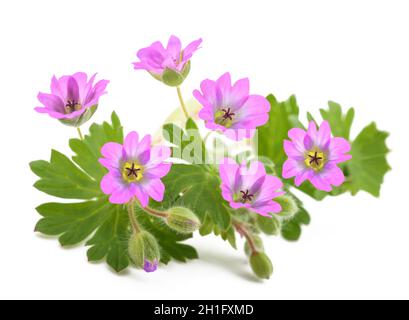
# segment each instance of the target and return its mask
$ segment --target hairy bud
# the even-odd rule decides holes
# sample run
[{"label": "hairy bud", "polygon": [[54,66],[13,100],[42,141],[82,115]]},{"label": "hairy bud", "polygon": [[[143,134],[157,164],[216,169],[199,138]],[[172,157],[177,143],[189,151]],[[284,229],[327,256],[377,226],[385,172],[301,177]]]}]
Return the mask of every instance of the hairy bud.
[{"label": "hairy bud", "polygon": [[160,252],[158,244],[155,238],[149,233],[145,231],[140,232],[132,235],[129,241],[128,249],[130,258],[137,267],[142,268],[147,272],[152,272],[156,270],[158,266],[160,259]]},{"label": "hairy bud", "polygon": [[253,271],[256,275],[258,277],[262,279],[269,279],[273,272],[273,266],[270,259],[269,258],[264,252],[254,252],[250,257],[250,264]]},{"label": "hairy bud", "polygon": [[262,232],[268,235],[278,235],[280,232],[281,228],[281,224],[279,220],[274,215],[271,217],[266,217],[259,215],[257,217],[257,225]]},{"label": "hairy bud", "polygon": [[274,201],[275,201],[281,205],[282,209],[282,210],[278,215],[279,217],[285,219],[283,220],[291,219],[297,213],[299,209],[296,201],[292,196],[286,195],[284,195],[274,199]]},{"label": "hairy bud", "polygon": [[184,207],[174,207],[168,210],[168,215],[166,219],[166,224],[172,229],[178,232],[185,234],[194,232],[200,228],[200,221],[196,215],[189,209]]}]

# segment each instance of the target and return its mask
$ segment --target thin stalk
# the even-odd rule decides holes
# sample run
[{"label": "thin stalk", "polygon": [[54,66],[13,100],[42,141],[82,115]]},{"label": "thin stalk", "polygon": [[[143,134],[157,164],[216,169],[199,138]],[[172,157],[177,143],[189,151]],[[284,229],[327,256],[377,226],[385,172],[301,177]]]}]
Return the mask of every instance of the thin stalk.
[{"label": "thin stalk", "polygon": [[128,204],[128,212],[129,218],[134,234],[136,234],[140,233],[141,229],[135,215],[135,201],[133,198]]},{"label": "thin stalk", "polygon": [[181,107],[186,118],[187,120],[189,117],[189,115],[185,104],[183,99],[180,87],[177,87],[177,92],[178,96],[181,106]]},{"label": "thin stalk", "polygon": [[253,238],[251,234],[246,228],[244,225],[234,220],[233,225],[238,233],[246,238],[247,241],[252,252],[253,253],[258,252]]},{"label": "thin stalk", "polygon": [[81,140],[84,140],[84,137],[81,131],[80,127],[77,127],[77,131],[79,136]]}]

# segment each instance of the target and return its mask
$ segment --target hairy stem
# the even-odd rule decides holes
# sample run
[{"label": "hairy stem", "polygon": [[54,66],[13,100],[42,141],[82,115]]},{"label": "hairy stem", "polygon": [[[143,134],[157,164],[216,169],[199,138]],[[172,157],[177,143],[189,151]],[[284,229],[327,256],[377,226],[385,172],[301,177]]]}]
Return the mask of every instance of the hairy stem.
[{"label": "hairy stem", "polygon": [[80,140],[84,140],[84,137],[81,131],[80,127],[77,127],[77,131],[80,138]]},{"label": "hairy stem", "polygon": [[153,209],[147,206],[147,207],[141,209],[143,210],[149,214],[160,218],[166,218],[168,217],[168,213],[161,211]]},{"label": "hairy stem", "polygon": [[128,212],[130,223],[132,227],[134,234],[140,233],[141,229],[135,215],[135,199],[132,199],[128,204],[127,209],[128,207]]},{"label": "hairy stem", "polygon": [[237,232],[246,239],[252,252],[253,253],[258,252],[253,238],[251,232],[249,232],[245,226],[245,225],[237,221],[233,221],[233,225]]},{"label": "hairy stem", "polygon": [[185,104],[183,99],[180,87],[177,87],[177,92],[178,96],[181,106],[181,107],[186,118],[187,120],[189,117],[189,115]]}]

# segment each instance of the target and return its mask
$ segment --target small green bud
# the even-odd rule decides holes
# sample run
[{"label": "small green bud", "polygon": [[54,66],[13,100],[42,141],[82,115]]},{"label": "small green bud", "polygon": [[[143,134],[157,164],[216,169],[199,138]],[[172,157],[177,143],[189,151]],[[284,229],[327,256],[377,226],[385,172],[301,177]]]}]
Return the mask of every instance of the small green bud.
[{"label": "small green bud", "polygon": [[281,228],[281,224],[280,222],[274,215],[270,217],[260,216],[262,215],[257,215],[257,225],[262,232],[268,235],[278,235],[280,232]]},{"label": "small green bud", "polygon": [[269,258],[264,252],[256,252],[251,255],[250,260],[250,264],[253,271],[256,275],[258,277],[262,279],[269,279],[273,272],[273,266],[270,259]]},{"label": "small green bud", "polygon": [[189,209],[184,207],[174,207],[168,210],[168,215],[166,219],[166,224],[172,229],[178,232],[185,234],[191,233],[195,231],[200,228],[200,221],[196,215]]},{"label": "small green bud", "polygon": [[[258,236],[257,235],[253,235],[253,241],[257,251],[264,251],[264,247],[262,239]],[[252,253],[251,247],[250,246],[247,240],[245,243],[244,250],[247,256],[250,256]]]},{"label": "small green bud", "polygon": [[142,231],[132,235],[129,241],[128,248],[129,255],[131,259],[138,268],[142,268],[149,272],[156,270],[157,265],[160,260],[160,251],[158,243],[153,235],[146,231]]},{"label": "small green bud", "polygon": [[295,200],[292,196],[286,195],[284,195],[274,199],[274,201],[275,201],[281,205],[282,209],[283,210],[279,213],[277,215],[285,220],[292,219],[299,210],[298,206]]},{"label": "small green bud", "polygon": [[169,86],[176,87],[180,86],[183,82],[185,78],[184,77],[181,73],[176,70],[170,69],[171,68],[166,68],[163,73],[162,76],[162,82]]}]

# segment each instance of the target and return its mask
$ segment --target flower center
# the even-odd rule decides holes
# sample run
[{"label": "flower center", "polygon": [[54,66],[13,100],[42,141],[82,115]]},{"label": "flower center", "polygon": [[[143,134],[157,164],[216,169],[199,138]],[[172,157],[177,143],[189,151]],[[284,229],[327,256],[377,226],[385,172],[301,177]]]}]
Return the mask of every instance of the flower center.
[{"label": "flower center", "polygon": [[243,191],[244,190],[240,191],[241,195],[241,199],[242,203],[252,202],[253,201],[254,195],[249,193],[249,190]]},{"label": "flower center", "polygon": [[309,151],[306,156],[305,161],[305,165],[306,163],[307,167],[311,168],[316,171],[319,171],[324,167],[326,159],[325,160],[325,155],[322,151],[318,150],[313,150],[315,151]]},{"label": "flower center", "polygon": [[76,111],[81,110],[82,106],[81,104],[73,100],[68,100],[65,106],[65,113],[68,114],[72,113]]},{"label": "flower center", "polygon": [[216,112],[215,117],[215,123],[222,125],[227,128],[229,128],[231,127],[233,123],[233,119],[236,114],[233,112],[232,111],[230,107],[226,107]]},{"label": "flower center", "polygon": [[135,162],[127,162],[123,164],[122,176],[123,178],[126,182],[131,183],[140,181],[143,177],[143,170],[142,166],[141,166]]}]

